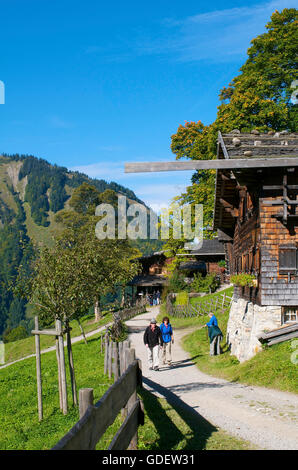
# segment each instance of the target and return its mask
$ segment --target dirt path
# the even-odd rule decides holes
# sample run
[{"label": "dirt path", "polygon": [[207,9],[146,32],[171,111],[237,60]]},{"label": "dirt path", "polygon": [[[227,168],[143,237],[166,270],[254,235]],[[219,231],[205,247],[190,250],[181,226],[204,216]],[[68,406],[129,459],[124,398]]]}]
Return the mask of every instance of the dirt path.
[{"label": "dirt path", "polygon": [[254,386],[248,386],[231,382],[202,373],[191,360],[181,346],[181,339],[189,330],[178,330],[174,331],[175,341],[173,348],[173,367],[161,366],[159,371],[149,371],[147,363],[146,351],[143,341],[143,333],[151,318],[158,315],[158,307],[152,307],[149,312],[138,316],[126,322],[130,329],[130,338],[137,355],[142,361],[145,387],[156,395],[172,401],[176,398],[192,408],[212,424],[225,430],[230,434],[248,441],[262,449],[298,449],[298,428],[297,424],[298,412],[298,399],[297,395]]}]

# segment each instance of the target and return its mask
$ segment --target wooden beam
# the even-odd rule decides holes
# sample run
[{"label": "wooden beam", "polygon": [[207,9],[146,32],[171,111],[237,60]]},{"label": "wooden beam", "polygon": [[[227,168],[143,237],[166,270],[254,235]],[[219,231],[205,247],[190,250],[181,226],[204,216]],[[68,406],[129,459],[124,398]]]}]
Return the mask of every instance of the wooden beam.
[{"label": "wooden beam", "polygon": [[[263,190],[281,190],[283,189],[283,185],[265,185],[264,187],[263,185]],[[298,190],[298,185],[286,185],[287,189],[292,190]]]},{"label": "wooden beam", "polygon": [[[42,383],[41,372],[40,341],[40,336],[36,334],[35,338],[36,354],[36,368],[37,384],[38,406],[38,412],[39,420],[40,422],[43,418],[43,413],[42,392]],[[36,330],[39,330],[39,323],[38,316],[35,316],[35,326]]]},{"label": "wooden beam", "polygon": [[36,330],[36,329],[31,331],[32,335],[41,335],[58,336],[63,336],[63,332],[59,333],[59,332],[53,329],[51,330]]},{"label": "wooden beam", "polygon": [[262,168],[287,167],[298,167],[298,157],[276,157],[272,158],[260,158],[238,159],[207,160],[203,160],[171,162],[152,162],[130,163],[125,164],[125,173],[159,172],[166,171],[182,171],[197,170],[220,169],[239,169]]},{"label": "wooden beam", "polygon": [[136,400],[124,422],[114,437],[108,449],[109,450],[126,450],[137,431],[139,424],[141,424],[143,420],[142,417],[143,412],[141,406],[140,400]]},{"label": "wooden beam", "polygon": [[222,135],[220,131],[218,131],[218,140],[221,146],[225,159],[229,159],[230,158],[223,139]]}]

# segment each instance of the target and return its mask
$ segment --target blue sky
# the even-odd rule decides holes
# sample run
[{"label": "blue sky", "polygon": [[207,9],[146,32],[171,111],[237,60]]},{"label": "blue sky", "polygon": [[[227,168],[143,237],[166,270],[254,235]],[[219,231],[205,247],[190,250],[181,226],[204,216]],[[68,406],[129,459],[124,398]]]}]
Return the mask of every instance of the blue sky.
[{"label": "blue sky", "polygon": [[116,181],[134,190],[139,197],[155,208],[167,204],[170,198],[179,193],[190,183],[191,172],[124,175],[124,163],[131,161],[162,161],[175,159],[170,150],[171,136],[182,122],[202,120],[206,125],[215,119],[218,103],[218,91],[234,77],[245,60],[250,40],[265,31],[265,26],[274,10],[298,6],[293,0],[259,1],[190,1],[165,0],[142,2],[138,1],[52,0],[0,0],[1,29],[0,56],[0,78],[5,84],[5,104],[0,106],[0,152],[32,154],[71,169],[77,169],[91,176]]}]

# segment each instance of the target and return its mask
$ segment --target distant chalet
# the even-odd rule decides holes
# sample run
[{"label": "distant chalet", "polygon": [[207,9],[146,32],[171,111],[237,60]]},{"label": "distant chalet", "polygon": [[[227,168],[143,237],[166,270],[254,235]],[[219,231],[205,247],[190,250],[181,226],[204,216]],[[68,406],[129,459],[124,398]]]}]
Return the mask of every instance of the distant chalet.
[{"label": "distant chalet", "polygon": [[260,134],[256,129],[248,133],[241,133],[237,129],[227,134],[218,133],[217,159],[211,160],[202,160],[167,162],[132,163],[126,165],[126,172],[139,172],[201,170],[216,169],[216,177],[213,229],[217,231],[219,241],[223,243],[226,251],[227,270],[232,274],[247,273],[256,275],[255,286],[235,287],[227,330],[227,341],[232,351],[241,361],[249,359],[262,348],[257,336],[267,331],[298,323],[298,134],[285,131]]},{"label": "distant chalet", "polygon": [[[254,289],[243,289],[243,296],[261,305],[293,306],[298,309],[298,198],[298,168],[289,166],[291,159],[298,156],[298,135],[285,133],[263,134],[241,134],[237,132],[218,136],[218,159],[245,159],[243,167],[231,170],[217,170],[215,194],[214,217],[213,228],[219,232],[219,239],[225,242],[227,247],[229,268],[231,274],[243,272],[255,274],[258,279],[258,286]],[[267,166],[263,168],[251,168],[245,163],[252,159],[267,157]],[[276,159],[285,159],[286,166],[275,166]]]}]

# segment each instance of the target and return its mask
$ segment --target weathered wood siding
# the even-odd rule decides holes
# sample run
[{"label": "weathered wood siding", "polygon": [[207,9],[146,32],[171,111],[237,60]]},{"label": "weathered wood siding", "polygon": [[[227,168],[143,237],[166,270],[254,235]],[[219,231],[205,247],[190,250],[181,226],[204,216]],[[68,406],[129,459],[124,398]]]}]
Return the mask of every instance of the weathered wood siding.
[{"label": "weathered wood siding", "polygon": [[290,228],[272,216],[280,211],[280,206],[266,206],[262,203],[264,199],[260,199],[260,218],[262,246],[261,253],[261,270],[260,274],[261,286],[261,305],[268,305],[298,306],[298,276],[292,274],[289,279],[287,274],[281,274],[279,271],[279,251],[280,245],[298,244],[298,226],[293,226]]}]

